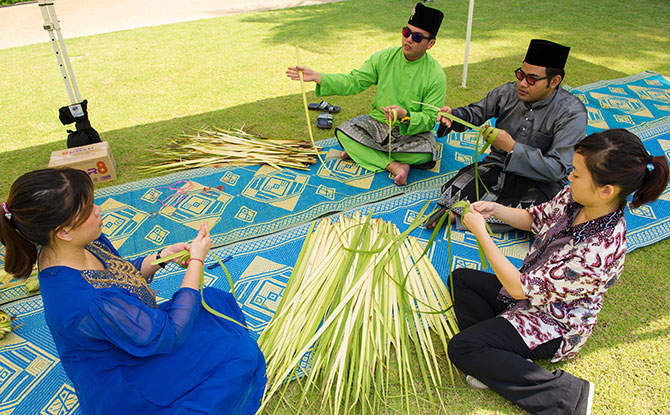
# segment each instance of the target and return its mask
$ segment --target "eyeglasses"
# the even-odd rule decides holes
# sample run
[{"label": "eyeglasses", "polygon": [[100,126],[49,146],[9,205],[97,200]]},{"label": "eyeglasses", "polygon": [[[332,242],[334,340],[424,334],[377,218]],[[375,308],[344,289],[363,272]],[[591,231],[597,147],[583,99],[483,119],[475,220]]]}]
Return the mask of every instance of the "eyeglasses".
[{"label": "eyeglasses", "polygon": [[434,38],[434,36],[425,36],[422,34],[417,32],[413,32],[407,27],[402,28],[402,33],[405,38],[409,38],[411,35],[411,40],[416,43],[420,43],[421,42],[425,39],[429,39],[429,40]]},{"label": "eyeglasses", "polygon": [[521,68],[517,68],[514,72],[518,80],[521,81],[525,78],[528,85],[534,85],[537,81],[549,78],[549,76],[541,77],[537,77],[532,75],[528,75],[523,72]]}]

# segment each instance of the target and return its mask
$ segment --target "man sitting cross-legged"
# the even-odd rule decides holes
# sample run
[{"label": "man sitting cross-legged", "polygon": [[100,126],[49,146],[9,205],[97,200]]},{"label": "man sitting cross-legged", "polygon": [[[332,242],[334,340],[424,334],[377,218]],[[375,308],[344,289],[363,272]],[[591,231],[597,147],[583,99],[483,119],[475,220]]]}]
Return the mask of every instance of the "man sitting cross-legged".
[{"label": "man sitting cross-legged", "polygon": [[[358,69],[348,74],[323,74],[306,67],[289,67],[286,72],[288,77],[294,80],[299,80],[299,71],[303,72],[303,80],[316,82],[316,96],[339,95],[352,95],[363,91],[372,85],[378,85],[371,114],[358,116],[339,125],[336,130],[336,136],[344,150],[341,159],[350,158],[363,168],[375,172],[387,170],[393,174],[395,185],[406,185],[411,165],[418,168],[432,168],[435,163],[437,145],[433,131],[437,116],[437,110],[413,102],[423,102],[436,106],[444,105],[446,82],[444,71],[438,62],[426,52],[435,45],[435,38],[443,18],[443,12],[417,3],[406,26],[402,29],[402,46],[383,50],[374,54]],[[395,119],[399,121],[389,137],[389,127],[385,121]]]},{"label": "man sitting cross-legged", "polygon": [[[481,101],[451,110],[444,106],[441,111],[451,113],[457,117],[472,124],[479,125],[495,117],[498,134],[491,146],[491,152],[478,165],[478,173],[490,194],[480,185],[479,193],[481,200],[494,201],[506,206],[526,208],[548,201],[566,185],[575,145],[586,134],[587,112],[581,101],[560,86],[564,76],[564,68],[570,48],[546,40],[532,39],[522,66],[514,71],[517,81],[507,83],[490,91]],[[438,221],[455,202],[466,199],[472,202],[476,201],[474,163],[462,169],[442,187],[438,205],[439,209],[427,223],[427,228],[433,228]],[[467,127],[440,116],[438,120],[445,124],[438,129],[438,136],[446,135],[450,130],[464,131]],[[492,230],[497,232],[508,231],[510,227],[490,219]],[[455,216],[458,229],[463,229],[459,217]]]}]

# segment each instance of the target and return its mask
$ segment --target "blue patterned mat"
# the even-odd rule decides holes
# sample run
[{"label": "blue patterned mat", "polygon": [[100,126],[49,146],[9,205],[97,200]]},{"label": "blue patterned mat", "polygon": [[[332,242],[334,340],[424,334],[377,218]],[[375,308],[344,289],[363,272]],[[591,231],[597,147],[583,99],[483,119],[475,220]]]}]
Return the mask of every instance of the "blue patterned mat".
[{"label": "blue patterned mat", "polygon": [[[286,169],[280,171],[268,166],[255,166],[228,168],[204,168],[96,190],[96,203],[102,207],[103,231],[122,255],[132,257],[148,254],[173,243],[192,239],[203,222],[208,222],[213,243],[215,247],[276,232],[311,220],[329,213],[340,211],[385,199],[408,191],[432,188],[443,183],[450,174],[464,165],[465,160],[448,163],[439,162],[432,170],[412,169],[407,186],[397,187],[387,172],[374,174],[349,161],[340,160],[341,147],[335,138],[319,142],[326,152],[325,164],[318,163],[306,171]],[[439,146],[439,159],[442,159],[443,139]],[[473,134],[462,133],[462,141]]]},{"label": "blue patterned mat", "polygon": [[[209,222],[214,247],[279,231],[327,214],[378,201],[407,192],[440,186],[457,170],[473,162],[474,132],[452,133],[438,142],[438,164],[430,170],[411,169],[407,186],[397,187],[387,173],[372,174],[349,161],[339,160],[340,148],[335,138],[321,142],[327,152],[324,165],[316,164],[308,171],[285,170],[279,171],[267,166],[221,169],[202,169],[96,190],[96,201],[103,209],[104,232],[123,255],[133,257],[150,253],[164,246],[193,238],[202,222]],[[601,82],[571,91],[584,102],[589,111],[589,133],[599,129],[618,127],[629,128],[646,140],[667,132],[670,107],[668,80],[659,74],[643,73],[619,80]]]},{"label": "blue patterned mat", "polygon": [[[17,317],[13,325],[23,325],[0,342],[0,413],[60,415],[80,413],[74,391],[60,364],[52,338],[45,324],[40,295],[3,305],[3,309]],[[276,309],[308,228],[308,224],[302,224],[271,235],[226,245],[213,251],[220,257],[229,255],[233,257],[226,265],[233,276],[236,294],[254,337],[258,337]],[[670,80],[658,74],[644,73],[621,79],[589,85],[571,90],[589,107],[589,133],[600,129],[626,126],[623,120],[633,120],[628,127],[642,138],[649,151],[656,155],[665,154],[670,160]],[[662,198],[653,204],[626,213],[629,251],[654,243],[670,235],[670,189],[666,189]],[[427,201],[434,203],[439,193],[437,188],[415,191],[373,204],[359,199],[363,196],[347,196],[355,200],[351,203],[364,213],[374,210],[375,216],[394,223],[403,231]],[[472,234],[454,231],[452,235],[452,266],[482,269]],[[451,167],[470,162],[473,134],[450,135],[441,141],[444,145],[442,163]],[[515,265],[519,266],[532,241],[527,233],[517,231],[496,235],[496,243]],[[168,299],[178,288],[184,271],[170,263],[166,270],[157,274],[152,286],[160,300]],[[449,265],[445,232],[441,231],[430,251],[431,261],[446,281]],[[206,270],[206,284],[226,290],[230,288],[221,267]],[[136,193],[143,196],[152,188],[167,186],[181,179],[179,174],[166,178],[156,178]],[[199,171],[187,180],[216,175],[220,178],[230,170]],[[143,233],[131,233],[123,245],[142,246]],[[421,229],[414,231],[414,236],[427,241],[430,232]],[[379,185],[384,189],[387,182],[393,187],[386,174],[379,174],[373,180],[386,180]],[[433,178],[413,179],[413,183],[433,180],[439,173],[433,173]],[[111,194],[95,195],[104,201],[114,198]],[[219,234],[223,241],[234,230]],[[212,256],[207,258],[207,265],[215,264]],[[374,182],[366,192],[376,188]],[[443,170],[455,171],[458,167]],[[300,208],[303,215],[306,208]]]},{"label": "blue patterned mat", "polygon": [[[464,165],[472,163],[475,133],[470,132],[449,135],[438,140],[438,161],[432,170],[411,169],[407,186],[397,187],[387,172],[373,174],[349,161],[340,160],[341,147],[334,137],[317,143],[325,150],[325,166],[317,163],[308,171],[285,169],[280,171],[268,166],[253,166],[229,168],[202,168],[95,190],[95,203],[102,207],[103,232],[125,258],[130,259],[150,254],[175,243],[192,240],[203,222],[208,222],[214,248],[220,246],[277,232],[312,220],[321,216],[393,197],[410,191],[433,188],[442,184]],[[23,282],[0,283],[0,305],[29,296],[23,289]],[[0,266],[4,265],[4,247],[0,244]]]}]

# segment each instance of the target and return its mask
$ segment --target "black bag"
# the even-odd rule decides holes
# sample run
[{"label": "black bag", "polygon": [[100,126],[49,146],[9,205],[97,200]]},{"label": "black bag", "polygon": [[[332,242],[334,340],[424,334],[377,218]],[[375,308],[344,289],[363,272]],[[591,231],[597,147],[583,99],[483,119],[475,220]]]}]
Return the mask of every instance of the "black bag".
[{"label": "black bag", "polygon": [[100,136],[96,130],[92,128],[89,119],[88,121],[87,100],[84,100],[79,104],[84,114],[80,116],[74,116],[69,106],[64,106],[59,109],[59,118],[62,124],[65,125],[75,122],[76,131],[67,130],[68,134],[67,143],[67,148],[71,148],[101,142]]}]

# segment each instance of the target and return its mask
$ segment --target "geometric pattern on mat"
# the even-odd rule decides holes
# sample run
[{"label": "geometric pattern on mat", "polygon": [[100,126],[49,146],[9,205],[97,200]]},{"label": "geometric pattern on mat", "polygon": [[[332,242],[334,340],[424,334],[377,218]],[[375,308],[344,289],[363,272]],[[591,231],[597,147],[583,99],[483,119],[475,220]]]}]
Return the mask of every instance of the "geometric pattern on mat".
[{"label": "geometric pattern on mat", "polygon": [[[76,395],[60,364],[53,341],[44,321],[41,297],[36,296],[15,301],[2,306],[8,313],[17,316],[13,326],[22,325],[3,340],[0,346],[0,413],[33,414],[80,414]],[[237,297],[253,336],[258,337],[276,309],[310,224],[304,223],[270,235],[228,244],[212,251],[219,257],[232,256],[226,265],[233,278]],[[601,128],[621,127],[623,121],[632,120],[631,130],[643,139],[647,149],[656,155],[665,154],[670,160],[670,108],[665,108],[670,81],[661,75],[645,73],[617,80],[608,81],[573,89],[573,93],[589,104],[589,134]],[[648,245],[670,236],[670,190],[666,189],[663,198],[636,211],[626,210],[629,251]],[[439,195],[439,188],[414,191],[375,203],[363,202],[344,213],[358,210],[365,214],[374,209],[374,216],[396,224],[403,231],[427,201],[434,203]],[[482,269],[474,238],[467,232],[452,231],[452,267],[466,267]],[[516,231],[495,235],[496,243],[518,267],[531,242],[528,233]],[[158,272],[151,286],[156,292],[160,302],[168,299],[179,287],[184,271],[170,263],[165,270]],[[451,135],[439,141],[444,144],[442,162],[453,166],[458,160],[468,164],[472,146],[466,136]],[[432,262],[445,281],[449,271],[446,235],[444,229],[435,241],[429,253]],[[205,284],[229,291],[229,283],[220,267],[206,270]],[[166,186],[186,176],[177,174],[167,178],[155,178],[143,188]],[[617,99],[602,96],[628,96],[641,102],[627,107]],[[430,231],[419,229],[412,235],[427,241]],[[213,173],[199,171],[187,179],[194,181]],[[419,179],[412,175],[413,183],[433,180],[427,176]],[[220,177],[233,171],[220,169],[215,172]],[[207,266],[216,263],[211,254],[206,260]],[[309,366],[309,355],[301,362],[306,370]],[[388,175],[381,173],[377,175],[388,181]],[[112,197],[96,193],[96,198]]]},{"label": "geometric pattern on mat", "polygon": [[[268,166],[253,166],[226,168],[203,168],[96,190],[95,201],[102,208],[103,231],[122,255],[130,258],[148,254],[171,244],[192,239],[203,222],[208,222],[214,247],[277,232],[327,214],[378,201],[410,191],[435,187],[446,181],[450,174],[463,166],[465,160],[448,163],[442,161],[431,170],[412,169],[408,186],[397,187],[387,173],[373,174],[350,161],[339,160],[339,143],[333,138],[320,142],[326,152],[325,167],[319,162],[306,171],[288,169],[278,170]],[[471,133],[462,133],[453,140],[470,140]],[[462,147],[469,147],[466,141]]]},{"label": "geometric pattern on mat", "polygon": [[[17,316],[14,325],[24,324],[7,337],[7,342],[0,349],[0,373],[12,372],[13,379],[0,380],[0,397],[3,401],[1,408],[16,408],[16,413],[79,414],[77,402],[71,385],[58,361],[57,354],[41,312],[41,296],[19,300],[5,306],[6,311]],[[252,337],[258,338],[276,310],[310,225],[309,222],[274,234],[221,247],[212,251],[220,258],[233,256],[225,265],[232,276],[238,303],[243,311]],[[430,210],[439,196],[438,188],[410,193],[354,209],[366,214],[374,210],[374,216],[395,224],[401,231],[406,229],[427,201],[431,201]],[[483,268],[479,258],[475,240],[471,233],[452,230],[452,267]],[[520,266],[532,240],[527,232],[514,231],[494,236],[496,243],[516,266]],[[170,263],[165,269],[157,273],[151,286],[160,301],[166,301],[180,286],[184,270]],[[428,255],[446,285],[449,268],[446,230],[442,230],[434,242]],[[206,259],[205,284],[229,291],[230,285],[221,267],[207,268],[217,263],[210,254]],[[650,219],[635,216],[627,209],[626,214],[629,227],[634,230],[647,227]],[[657,216],[670,219],[670,204],[655,202],[651,208]],[[424,241],[430,237],[430,230],[418,229],[411,234]],[[23,363],[23,368],[8,364],[10,354]],[[310,367],[309,353],[300,363],[305,371]],[[630,242],[629,251],[644,245]],[[15,388],[15,379],[21,380],[20,388]],[[14,395],[3,394],[2,390],[11,390]],[[29,372],[25,367],[37,367]],[[664,237],[670,236],[666,231]]]}]

